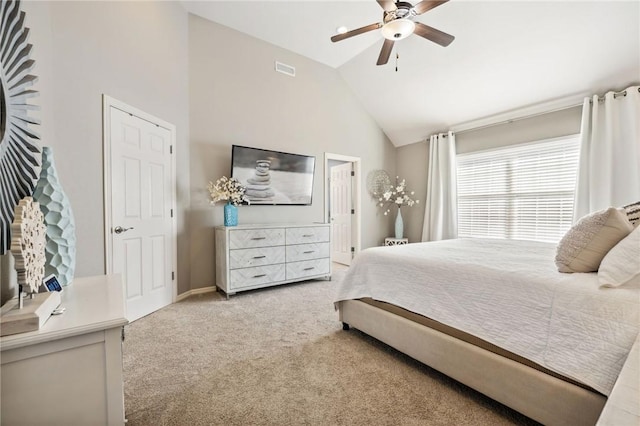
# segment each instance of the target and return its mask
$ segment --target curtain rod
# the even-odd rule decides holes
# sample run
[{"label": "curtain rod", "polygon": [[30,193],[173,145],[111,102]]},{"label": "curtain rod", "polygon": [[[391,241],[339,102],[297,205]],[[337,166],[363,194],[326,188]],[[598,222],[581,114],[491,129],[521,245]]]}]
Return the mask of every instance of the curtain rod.
[{"label": "curtain rod", "polygon": [[479,130],[499,125],[512,123],[518,121],[536,117],[547,114],[560,111],[577,107],[583,105],[583,102],[578,104],[574,104],[537,113],[531,114],[502,121],[472,128],[463,130],[455,133],[456,135]]},{"label": "curtain rod", "polygon": [[[615,99],[621,96],[624,97],[628,96],[627,95],[627,90],[625,90],[618,92],[614,92],[613,96],[614,98]],[[601,96],[603,97],[598,97],[598,101],[601,102],[605,100],[605,96]],[[593,102],[592,98],[590,101],[591,105]],[[638,91],[640,94],[640,88],[639,86]]]},{"label": "curtain rod", "polygon": [[[479,126],[463,130],[456,132],[452,132],[456,135],[463,134],[469,132],[480,130],[500,125],[507,124],[514,122],[539,116],[572,108],[584,105],[580,103],[578,104],[574,104],[541,112],[518,117],[497,122]],[[439,132],[442,133],[444,138],[448,137],[448,132]],[[430,141],[427,138],[426,142]]]},{"label": "curtain rod", "polygon": [[[463,134],[468,132],[480,130],[498,125],[507,124],[525,119],[532,118],[543,115],[568,109],[584,105],[583,103],[579,103],[554,109],[542,112],[531,114],[524,116],[506,120],[459,131],[454,133],[457,135],[459,134]],[[623,97],[627,96],[627,89],[619,92],[614,92],[613,97],[615,99],[622,96]],[[605,95],[601,97],[598,97],[598,101],[602,103],[605,99]],[[448,132],[438,132],[443,134],[444,138],[448,137]],[[590,99],[590,104],[592,104],[594,100]],[[640,86],[637,91],[640,93]],[[428,138],[427,140],[424,142],[428,142]]]}]

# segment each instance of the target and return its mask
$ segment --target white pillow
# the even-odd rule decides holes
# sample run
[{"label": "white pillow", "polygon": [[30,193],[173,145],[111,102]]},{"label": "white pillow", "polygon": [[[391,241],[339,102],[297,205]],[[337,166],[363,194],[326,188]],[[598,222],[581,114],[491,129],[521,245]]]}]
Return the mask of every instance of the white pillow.
[{"label": "white pillow", "polygon": [[580,219],[563,237],[557,246],[555,263],[559,271],[567,273],[578,272],[594,272],[598,271],[600,263],[607,253],[618,243],[633,231],[634,227],[627,218],[627,214],[623,208],[610,208],[592,213]]},{"label": "white pillow", "polygon": [[636,227],[634,231],[612,248],[603,259],[598,270],[598,277],[601,287],[617,287],[622,286],[627,287],[640,288],[640,227]]}]

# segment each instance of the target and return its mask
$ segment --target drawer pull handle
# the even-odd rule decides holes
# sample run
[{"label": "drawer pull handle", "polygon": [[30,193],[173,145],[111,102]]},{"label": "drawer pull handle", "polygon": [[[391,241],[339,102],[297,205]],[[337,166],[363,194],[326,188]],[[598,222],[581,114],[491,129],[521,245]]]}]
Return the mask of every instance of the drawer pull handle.
[{"label": "drawer pull handle", "polygon": [[254,237],[250,239],[254,240],[263,240],[267,238],[265,237]]},{"label": "drawer pull handle", "polygon": [[257,274],[259,275],[254,275],[253,278],[257,278],[264,277],[267,275],[265,274]]},{"label": "drawer pull handle", "polygon": [[306,271],[307,271],[315,269],[315,267],[308,267],[303,269],[305,270]]},{"label": "drawer pull handle", "polygon": [[311,234],[304,234],[303,237],[312,237],[315,235]]},{"label": "drawer pull handle", "polygon": [[306,254],[310,254],[314,252],[314,250],[308,250],[310,251],[305,251],[302,253]]},{"label": "drawer pull handle", "polygon": [[266,257],[265,255],[262,255],[258,256],[254,256],[253,259],[261,259]]}]

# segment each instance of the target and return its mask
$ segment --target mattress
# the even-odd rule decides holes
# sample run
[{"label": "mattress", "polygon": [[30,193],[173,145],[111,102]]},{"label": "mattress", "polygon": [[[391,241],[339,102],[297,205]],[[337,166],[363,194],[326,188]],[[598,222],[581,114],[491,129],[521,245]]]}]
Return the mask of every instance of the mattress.
[{"label": "mattress", "polygon": [[564,274],[557,272],[554,263],[555,245],[537,242],[488,239],[460,239],[400,246],[371,248],[363,251],[355,259],[340,285],[336,301],[367,298],[392,304],[472,335],[533,362],[551,371],[584,384],[605,395],[609,394],[640,328],[640,291],[636,289],[599,289],[596,274]]}]

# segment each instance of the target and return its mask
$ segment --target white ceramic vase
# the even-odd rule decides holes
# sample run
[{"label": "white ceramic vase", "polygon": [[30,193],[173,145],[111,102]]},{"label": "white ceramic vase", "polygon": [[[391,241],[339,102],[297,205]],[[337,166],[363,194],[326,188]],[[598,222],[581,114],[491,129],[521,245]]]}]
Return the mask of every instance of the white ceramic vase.
[{"label": "white ceramic vase", "polygon": [[399,239],[403,238],[403,221],[401,213],[401,209],[402,208],[398,207],[396,219],[395,224],[395,239]]}]

